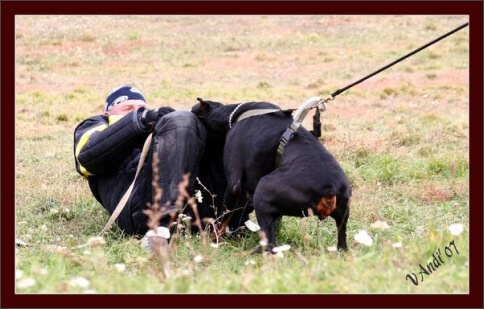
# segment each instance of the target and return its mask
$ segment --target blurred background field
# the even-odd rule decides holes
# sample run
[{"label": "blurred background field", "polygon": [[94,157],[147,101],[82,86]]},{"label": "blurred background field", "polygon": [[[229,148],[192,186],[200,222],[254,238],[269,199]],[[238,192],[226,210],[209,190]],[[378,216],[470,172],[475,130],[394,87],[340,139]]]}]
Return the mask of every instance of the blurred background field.
[{"label": "blurred background field", "polygon": [[[284,218],[278,233],[279,243],[292,246],[282,258],[244,255],[259,242],[256,234],[227,242],[218,248],[210,247],[196,235],[179,236],[163,258],[151,256],[139,246],[139,241],[124,237],[114,228],[98,246],[75,248],[97,234],[108,220],[108,215],[90,194],[87,184],[75,171],[73,152],[73,130],[81,120],[101,112],[108,92],[119,84],[132,83],[142,90],[151,106],[171,106],[177,109],[190,109],[197,97],[228,103],[256,100],[270,101],[284,108],[294,108],[310,97],[332,93],[468,21],[468,16],[418,15],[128,15],[19,15],[15,21],[15,237],[30,245],[18,246],[16,252],[16,293],[23,293],[412,293],[469,293],[469,28],[464,29],[336,97],[322,115],[323,131],[321,141],[338,159],[353,185],[353,198],[348,226],[349,252],[340,254],[327,249],[337,245],[334,220],[317,221],[313,218]],[[427,266],[440,249],[444,263],[420,281],[420,265]],[[366,230],[373,241],[370,247],[353,241],[360,230]],[[456,248],[451,257],[445,255],[445,249],[453,240]],[[464,228],[454,236],[449,228],[453,223]],[[406,277],[413,272],[419,280],[417,286]],[[374,222],[386,222],[388,229],[376,226]]]}]

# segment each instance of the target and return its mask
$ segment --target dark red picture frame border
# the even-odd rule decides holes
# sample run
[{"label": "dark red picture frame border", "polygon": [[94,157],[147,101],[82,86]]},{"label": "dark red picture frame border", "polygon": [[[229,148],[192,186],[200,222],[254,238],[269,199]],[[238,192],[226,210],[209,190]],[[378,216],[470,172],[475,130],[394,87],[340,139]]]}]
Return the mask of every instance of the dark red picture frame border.
[{"label": "dark red picture frame border", "polygon": [[[285,1],[229,1],[223,2],[189,1],[108,1],[104,2],[88,1],[1,1],[1,8],[1,224],[1,308],[97,308],[173,307],[210,308],[263,307],[266,303],[268,308],[371,307],[400,307],[483,308],[482,292],[483,214],[482,184],[483,158],[483,41],[483,3],[479,1]],[[14,268],[15,190],[15,74],[15,37],[14,30],[15,15],[21,14],[211,14],[381,14],[423,14],[468,15],[470,26],[470,163],[470,222],[471,245],[470,256],[470,293],[466,295],[352,295],[294,295],[290,294],[266,295],[168,295],[15,295]]]}]

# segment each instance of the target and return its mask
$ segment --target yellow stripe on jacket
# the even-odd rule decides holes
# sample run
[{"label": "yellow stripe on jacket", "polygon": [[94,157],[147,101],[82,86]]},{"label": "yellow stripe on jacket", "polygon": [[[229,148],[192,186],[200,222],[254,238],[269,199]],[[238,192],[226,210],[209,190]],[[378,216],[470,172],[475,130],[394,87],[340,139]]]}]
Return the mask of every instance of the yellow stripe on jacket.
[{"label": "yellow stripe on jacket", "polygon": [[111,115],[108,119],[108,125],[105,124],[94,127],[91,129],[85,132],[81,137],[77,145],[76,146],[75,156],[80,168],[81,173],[86,177],[86,176],[90,176],[93,174],[86,170],[86,168],[81,165],[78,159],[79,154],[81,150],[85,145],[89,139],[91,135],[95,132],[100,132],[107,128],[108,126],[113,124],[119,120],[124,116],[121,115]]}]

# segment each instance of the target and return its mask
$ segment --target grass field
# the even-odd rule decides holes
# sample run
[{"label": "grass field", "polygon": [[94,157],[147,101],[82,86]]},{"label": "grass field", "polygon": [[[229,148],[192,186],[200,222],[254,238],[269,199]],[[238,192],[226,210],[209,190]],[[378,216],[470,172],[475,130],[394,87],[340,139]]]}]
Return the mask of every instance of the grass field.
[{"label": "grass field", "polygon": [[[73,152],[73,130],[78,123],[89,116],[100,113],[109,90],[121,84],[133,83],[143,91],[151,106],[171,106],[177,109],[190,109],[198,97],[229,103],[256,100],[272,101],[284,108],[294,108],[310,97],[332,93],[468,21],[468,16],[401,15],[397,16],[334,15],[206,16],[101,16],[33,16],[23,15],[15,19],[15,237],[29,245],[16,246],[16,292],[22,294],[120,293],[266,294],[270,293],[305,294],[435,294],[445,293],[466,294],[469,290],[469,28],[464,29],[343,93],[330,102],[322,116],[323,132],[321,140],[340,162],[353,185],[353,198],[348,226],[349,252],[338,253],[327,249],[337,245],[334,219],[284,218],[278,232],[278,242],[292,246],[282,257],[261,255],[249,256],[244,253],[258,244],[258,236],[254,233],[242,239],[228,240],[218,248],[214,248],[198,235],[179,235],[164,255],[151,255],[141,248],[138,240],[124,237],[114,227],[99,244],[92,241],[108,220],[108,215],[90,194],[87,183],[75,171]],[[367,230],[373,242],[370,247],[353,241],[360,230]],[[455,236],[448,228],[453,224],[463,225],[463,232]],[[387,222],[389,229],[374,227],[377,221]],[[77,248],[90,240],[91,245]]]}]

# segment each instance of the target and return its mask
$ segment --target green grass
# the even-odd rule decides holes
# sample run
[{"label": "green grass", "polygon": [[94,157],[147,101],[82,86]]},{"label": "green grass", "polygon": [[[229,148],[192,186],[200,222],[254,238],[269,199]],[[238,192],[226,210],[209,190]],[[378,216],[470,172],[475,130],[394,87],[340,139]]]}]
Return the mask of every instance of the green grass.
[{"label": "green grass", "polygon": [[[465,22],[466,16],[254,16],[75,16],[38,16],[16,17],[15,170],[15,237],[30,245],[16,247],[16,293],[36,293],[156,293],[273,293],[432,294],[469,292],[469,135],[468,30],[463,30],[345,92],[329,103],[327,111],[322,114],[323,133],[321,140],[339,161],[351,181],[354,193],[347,233],[350,250],[341,254],[327,249],[337,245],[334,219],[296,218],[284,217],[278,227],[278,243],[292,246],[282,257],[245,254],[259,243],[258,234],[248,233],[242,238],[228,239],[218,248],[213,248],[204,235],[178,234],[163,255],[153,255],[141,248],[139,240],[125,237],[115,227],[107,233],[104,244],[79,247],[98,234],[108,220],[108,215],[90,194],[87,184],[75,171],[72,146],[74,128],[82,120],[101,111],[108,91],[119,84],[132,83],[142,89],[151,105],[188,109],[201,97],[229,103],[251,100],[269,100],[285,108],[294,108],[311,96],[328,94],[360,78]],[[428,265],[437,250],[443,252],[452,240],[460,253],[442,257],[444,263],[417,285],[405,279],[408,274],[419,272],[420,265]],[[366,229],[373,239],[373,245],[368,247],[354,243],[354,235]],[[448,226],[453,223],[464,224],[464,232],[457,236],[449,234]],[[370,227],[377,220],[385,220],[391,228],[382,230]],[[303,124],[310,128],[311,114]]]}]

